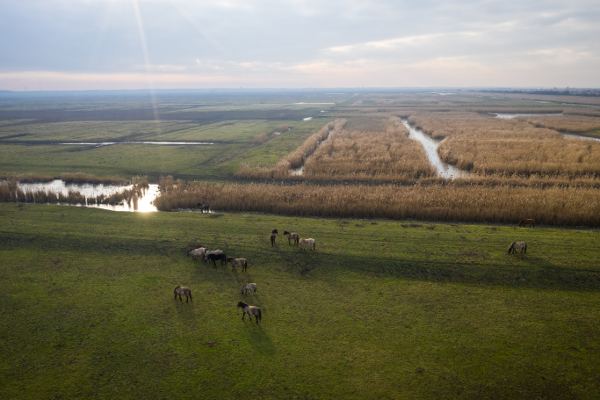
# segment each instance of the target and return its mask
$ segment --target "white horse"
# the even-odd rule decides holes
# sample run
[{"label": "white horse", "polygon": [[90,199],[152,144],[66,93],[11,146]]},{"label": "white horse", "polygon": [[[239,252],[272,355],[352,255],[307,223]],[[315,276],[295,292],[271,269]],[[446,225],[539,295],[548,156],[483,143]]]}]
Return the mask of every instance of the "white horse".
[{"label": "white horse", "polygon": [[309,238],[301,238],[299,241],[299,247],[300,249],[304,249],[306,247],[312,247],[314,251],[315,249],[315,239]]},{"label": "white horse", "polygon": [[256,283],[247,283],[249,284],[244,285],[241,290],[241,294],[247,294],[248,291],[252,291],[256,294],[257,290],[257,286]]},{"label": "white horse", "polygon": [[199,258],[202,258],[206,251],[207,250],[203,247],[195,249],[191,250],[190,251],[189,249],[187,253],[188,257],[192,257],[192,260],[196,261],[198,257]]},{"label": "white horse", "polygon": [[508,254],[514,254],[517,249],[521,249],[521,253],[526,253],[527,249],[527,244],[524,242],[512,242],[508,249]]}]

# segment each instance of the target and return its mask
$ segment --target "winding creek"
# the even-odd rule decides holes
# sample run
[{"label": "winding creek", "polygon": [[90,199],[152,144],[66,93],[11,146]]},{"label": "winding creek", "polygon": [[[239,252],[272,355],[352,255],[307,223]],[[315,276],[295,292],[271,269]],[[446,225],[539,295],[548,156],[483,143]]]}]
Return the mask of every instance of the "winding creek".
[{"label": "winding creek", "polygon": [[437,151],[440,143],[440,141],[434,139],[427,135],[419,129],[410,126],[410,125],[406,119],[401,120],[409,132],[409,139],[419,141],[422,145],[429,161],[436,169],[437,176],[447,179],[465,178],[469,178],[471,174],[467,171],[462,170],[450,164],[445,163],[441,160]]}]

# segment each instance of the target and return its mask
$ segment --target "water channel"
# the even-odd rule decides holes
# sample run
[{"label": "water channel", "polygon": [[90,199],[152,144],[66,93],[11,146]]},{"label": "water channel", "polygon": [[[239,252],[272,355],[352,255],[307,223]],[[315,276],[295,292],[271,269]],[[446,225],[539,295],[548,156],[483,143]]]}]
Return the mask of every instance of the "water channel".
[{"label": "water channel", "polygon": [[[562,113],[542,114],[517,114],[499,113],[495,113],[497,118],[506,119],[511,119],[516,117],[525,116],[562,116]],[[589,140],[594,141],[599,141],[600,143],[600,138],[596,138],[572,134],[562,134],[565,139]]]},{"label": "water channel", "polygon": [[409,139],[416,140],[421,143],[426,153],[428,160],[436,169],[437,176],[447,179],[465,178],[469,178],[471,174],[467,171],[462,170],[450,164],[442,162],[437,151],[440,143],[440,141],[434,139],[424,133],[420,130],[414,127],[411,127],[406,119],[401,120],[409,132]]},{"label": "water channel", "polygon": [[[303,165],[299,167],[300,168],[290,170],[290,175],[295,176],[299,176],[303,175],[304,167],[304,165]],[[333,129],[329,130],[327,137],[318,145],[320,146],[327,140],[328,140],[334,131]],[[306,158],[304,164],[313,156],[316,151],[316,148],[315,151],[311,155]]]},{"label": "water channel", "polygon": [[[61,193],[66,196],[70,190],[80,193],[87,198],[92,198],[101,195],[109,196],[132,188],[133,185],[124,186],[96,184],[68,184],[61,180],[55,180],[51,182],[39,183],[19,183],[18,187],[25,192],[45,191],[48,192]],[[137,205],[133,200],[131,203],[124,203],[116,205],[100,204],[101,205],[93,204],[78,204],[73,206],[107,209],[112,211],[135,212],[156,212],[157,208],[153,204],[153,202],[160,192],[157,184],[150,184],[148,189],[144,189],[142,197],[138,197]]]}]

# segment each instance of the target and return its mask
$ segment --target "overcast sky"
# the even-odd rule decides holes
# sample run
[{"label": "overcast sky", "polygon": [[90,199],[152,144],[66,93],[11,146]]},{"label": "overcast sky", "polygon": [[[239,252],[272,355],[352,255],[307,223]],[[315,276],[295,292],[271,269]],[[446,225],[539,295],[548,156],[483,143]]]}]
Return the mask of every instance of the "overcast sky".
[{"label": "overcast sky", "polygon": [[600,87],[600,0],[547,1],[533,0],[473,1],[450,0],[440,1],[379,1],[293,0],[289,1],[243,0],[206,1],[201,0],[0,0],[0,90],[52,90],[174,88],[255,88],[469,86],[489,86]]}]

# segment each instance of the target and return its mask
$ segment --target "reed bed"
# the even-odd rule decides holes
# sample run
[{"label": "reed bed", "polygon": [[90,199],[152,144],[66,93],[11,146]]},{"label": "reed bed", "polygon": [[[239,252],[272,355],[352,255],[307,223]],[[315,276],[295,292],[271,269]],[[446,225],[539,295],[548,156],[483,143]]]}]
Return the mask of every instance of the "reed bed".
[{"label": "reed bed", "polygon": [[600,117],[592,117],[577,115],[561,115],[563,116],[525,117],[517,117],[516,119],[530,124],[536,127],[545,128],[567,133],[582,133],[600,129]]},{"label": "reed bed", "polygon": [[270,140],[268,135],[266,133],[262,133],[254,137],[251,143],[252,146],[257,146],[266,142]]},{"label": "reed bed", "polygon": [[415,219],[420,220],[501,223],[515,223],[524,218],[534,218],[537,223],[552,225],[577,226],[600,226],[600,197],[595,189],[571,187],[567,188],[513,187],[504,186],[490,187],[434,184],[427,186],[418,185],[410,186],[386,185],[369,186],[361,185],[320,186],[307,184],[285,186],[276,184],[214,184],[198,183],[163,192],[154,202],[160,211],[194,207],[197,202],[210,204],[213,210],[236,212],[259,212],[288,215],[351,218]]},{"label": "reed bed", "polygon": [[378,123],[358,124],[348,124],[347,129],[337,131],[315,151],[314,155],[305,164],[303,177],[307,180],[335,180],[385,182],[408,182],[420,178],[435,177],[436,171],[427,160],[425,152],[421,144],[408,138],[408,131],[397,117],[383,119],[379,118]]},{"label": "reed bed", "polygon": [[0,180],[13,181],[23,183],[34,183],[49,182],[54,180],[55,178],[52,176],[45,174],[28,173],[28,174],[4,173],[0,173]]},{"label": "reed bed", "polygon": [[82,172],[76,173],[64,173],[60,175],[61,180],[67,183],[81,183],[102,184],[125,185],[129,184],[128,180],[118,177],[99,177],[94,175],[86,174]]},{"label": "reed bed", "polygon": [[293,175],[292,170],[303,166],[307,158],[311,156],[323,141],[329,136],[330,132],[334,132],[342,129],[346,122],[344,119],[339,119],[325,125],[316,133],[307,138],[302,145],[277,163],[274,167],[253,167],[243,163],[235,176],[239,178],[250,179],[297,179],[301,178]]},{"label": "reed bed", "polygon": [[[474,113],[448,112],[450,113],[421,113],[409,116],[409,122],[414,124],[428,134],[436,138],[445,138],[440,144],[438,152],[442,161],[455,165],[459,168],[484,176],[491,176],[495,174],[516,175],[527,177],[534,175],[549,176],[567,181],[577,178],[600,178],[600,143],[566,139],[555,130],[535,127],[523,120],[515,119],[507,120]],[[548,116],[539,119],[552,118]]]}]

